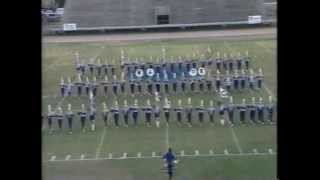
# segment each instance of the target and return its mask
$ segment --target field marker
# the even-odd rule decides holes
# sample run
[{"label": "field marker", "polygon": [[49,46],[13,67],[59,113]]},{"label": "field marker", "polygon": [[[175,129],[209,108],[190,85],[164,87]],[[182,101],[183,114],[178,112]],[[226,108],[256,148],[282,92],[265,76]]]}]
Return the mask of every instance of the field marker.
[{"label": "field marker", "polygon": [[101,136],[99,145],[97,147],[96,154],[96,158],[98,158],[101,152],[101,150],[104,140],[106,132],[106,128],[104,126],[103,132]]},{"label": "field marker", "polygon": [[209,154],[212,155],[214,154],[213,150],[209,150]]},{"label": "field marker", "polygon": [[[230,126],[230,128],[232,135],[234,141],[239,152],[239,153],[243,153],[241,146],[237,137],[234,131],[233,127]],[[228,115],[225,115],[225,117],[228,121],[229,123],[230,121]]]},{"label": "field marker", "polygon": [[167,150],[169,147],[169,126],[170,125],[166,124],[166,144]]},{"label": "field marker", "polygon": [[[182,155],[177,155],[177,157],[195,158],[206,157],[222,157],[239,156],[272,156],[277,154],[275,153],[271,153],[273,154],[267,153],[256,153],[258,154],[252,153],[234,153],[236,154],[230,153],[226,150],[228,149],[225,149],[223,154],[216,154],[212,155],[208,154],[190,155],[186,155],[180,156]],[[136,159],[141,159],[139,158],[145,159],[159,158],[159,156],[154,157],[150,156],[141,156],[139,157],[139,153],[137,157],[128,157],[124,158],[124,156],[120,157],[112,158],[112,154],[110,153],[108,158],[96,158],[80,159],[76,159],[64,160],[66,159],[55,160],[55,156],[48,161],[44,161],[44,163],[49,162],[64,162],[69,161],[67,162],[74,161],[89,161],[106,160],[117,160]],[[111,157],[110,155],[111,154]]]},{"label": "field marker", "polygon": [[56,157],[57,156],[51,156],[50,160],[48,161],[55,161]]},{"label": "field marker", "polygon": [[273,150],[271,149],[272,148],[268,149],[268,152],[271,154],[273,154]]},{"label": "field marker", "polygon": [[199,155],[199,151],[197,150],[195,150],[195,155],[198,156]]},{"label": "field marker", "polygon": [[[112,159],[113,155],[112,153],[109,153],[108,156],[109,159]],[[98,159],[97,157],[96,159]]]},{"label": "field marker", "polygon": [[138,158],[141,158],[141,153],[140,151],[137,155]]},{"label": "field marker", "polygon": [[83,160],[85,156],[86,155],[82,154],[81,155],[80,159]]},{"label": "field marker", "polygon": [[156,157],[156,152],[152,152],[152,157]]},{"label": "field marker", "polygon": [[257,149],[253,149],[254,154],[258,154],[258,153]]},{"label": "field marker", "polygon": [[[229,155],[229,153],[227,149],[225,149],[224,152],[225,155]],[[240,154],[242,154],[241,152]]]},{"label": "field marker", "polygon": [[67,155],[65,159],[66,160],[70,160],[71,156],[72,155]]}]

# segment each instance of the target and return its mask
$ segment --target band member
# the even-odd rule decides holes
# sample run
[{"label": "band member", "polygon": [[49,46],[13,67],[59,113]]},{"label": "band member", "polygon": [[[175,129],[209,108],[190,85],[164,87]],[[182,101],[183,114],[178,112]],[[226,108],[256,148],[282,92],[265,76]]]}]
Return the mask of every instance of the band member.
[{"label": "band member", "polygon": [[239,70],[242,69],[243,63],[243,59],[241,57],[240,52],[239,52],[237,57],[236,60],[237,69]]},{"label": "band member", "polygon": [[189,84],[190,82],[190,89],[193,93],[195,90],[195,80],[191,79],[193,80],[190,80]]},{"label": "band member", "polygon": [[138,123],[139,111],[138,100],[136,99],[134,100],[134,104],[131,108],[130,106],[130,111],[132,111],[132,116],[134,123],[134,124],[136,127]]},{"label": "band member", "polygon": [[102,84],[105,96],[109,95],[108,94],[108,89],[110,85],[110,81],[109,83],[107,75],[105,75],[104,79],[105,80],[100,83]]},{"label": "band member", "polygon": [[252,99],[251,104],[248,104],[247,107],[248,108],[251,122],[256,122],[256,114],[257,108],[255,102],[255,97],[252,97]]},{"label": "band member", "polygon": [[122,113],[124,118],[125,126],[128,127],[129,115],[129,108],[127,102],[127,100],[124,100],[124,105],[122,109]]},{"label": "band member", "polygon": [[118,90],[119,82],[116,81],[117,77],[116,79],[116,75],[114,75],[113,78],[113,82],[110,84],[112,84],[113,94],[116,95],[118,94]]},{"label": "band member", "polygon": [[72,93],[72,89],[73,85],[71,81],[71,78],[69,77],[66,79],[68,80],[68,84],[66,86],[66,91],[68,96],[70,97]]},{"label": "band member", "polygon": [[121,74],[120,89],[122,94],[125,94],[126,92],[126,88],[125,90],[126,84],[125,75],[123,71]]},{"label": "band member", "polygon": [[187,115],[187,119],[189,127],[192,127],[192,114],[193,108],[191,103],[191,99],[189,96],[187,106],[185,109]]},{"label": "band member", "polygon": [[165,98],[165,105],[164,103],[163,109],[165,117],[167,123],[169,123],[170,117],[171,104],[170,101],[169,102],[167,98]]},{"label": "band member", "polygon": [[92,105],[90,105],[89,108],[89,119],[91,123],[91,131],[95,131],[95,126],[96,112],[96,108]]},{"label": "band member", "polygon": [[102,116],[105,126],[108,126],[108,121],[109,111],[105,102],[103,102],[102,105],[103,107],[102,112]]},{"label": "band member", "polygon": [[99,59],[98,58],[98,62],[96,66],[97,74],[98,77],[100,78],[101,77],[101,73],[102,69],[101,60]]},{"label": "band member", "polygon": [[249,66],[250,60],[250,58],[248,54],[248,51],[246,51],[246,57],[244,59],[245,68],[248,70],[250,65]]},{"label": "band member", "polygon": [[114,103],[114,105],[110,110],[110,111],[113,115],[114,121],[114,125],[115,123],[116,128],[119,128],[119,111],[118,102],[117,99]]},{"label": "band member", "polygon": [[90,63],[87,64],[88,67],[91,75],[93,75],[95,67],[97,66],[93,63],[94,59],[90,59]]},{"label": "band member", "polygon": [[221,67],[222,61],[220,57],[220,53],[218,51],[217,56],[216,63],[216,67],[218,71],[221,71]]},{"label": "band member", "polygon": [[228,62],[227,55],[224,53],[222,62],[223,66],[224,69],[227,70],[228,70]]},{"label": "band member", "polygon": [[73,120],[74,113],[73,113],[71,108],[71,104],[68,104],[68,111],[66,113],[66,117],[68,122],[69,134],[72,134],[72,130]]},{"label": "band member", "polygon": [[262,85],[264,77],[262,70],[262,68],[259,69],[259,74],[255,76],[255,80],[256,78],[258,88],[261,89],[262,87]]},{"label": "band member", "polygon": [[180,84],[182,92],[186,92],[186,85],[187,81],[184,79],[183,78],[180,82]]},{"label": "band member", "polygon": [[89,96],[89,93],[91,89],[91,82],[90,84],[89,79],[90,78],[86,77],[85,90],[86,88],[86,95]]},{"label": "band member", "polygon": [[234,113],[235,107],[233,102],[233,98],[234,97],[230,96],[230,101],[227,107],[228,114],[231,125],[232,127],[234,123]]},{"label": "band member", "polygon": [[56,115],[58,123],[58,126],[59,130],[62,130],[63,121],[64,117],[63,112],[61,107],[59,105],[58,110],[58,111]]},{"label": "band member", "polygon": [[221,80],[220,73],[218,70],[217,73],[215,81],[215,86],[217,91],[219,91],[221,87]]},{"label": "band member", "polygon": [[86,130],[85,126],[87,115],[87,111],[85,110],[85,106],[83,103],[81,106],[81,111],[78,112],[78,114],[80,117],[81,128],[82,132],[85,132]]},{"label": "band member", "polygon": [[212,100],[210,100],[210,105],[207,109],[208,114],[209,116],[209,120],[212,126],[213,124],[214,126],[214,119],[216,108],[215,110],[214,104]]},{"label": "band member", "polygon": [[255,82],[256,84],[255,79],[254,73],[252,69],[250,69],[249,81],[249,85],[250,89],[255,90]]},{"label": "band member", "polygon": [[60,84],[60,88],[61,96],[64,97],[65,96],[66,86],[67,86],[64,81],[63,77],[61,77]]},{"label": "band member", "polygon": [[246,103],[246,99],[242,99],[242,104],[239,104],[237,107],[238,111],[239,109],[240,117],[240,121],[241,123],[245,123],[246,115],[247,107]]},{"label": "band member", "polygon": [[53,121],[53,117],[54,119],[55,113],[52,111],[51,106],[49,103],[48,108],[48,112],[47,117],[49,130],[49,134],[52,134],[53,129],[52,127]]},{"label": "band member", "polygon": [[261,122],[263,125],[265,121],[264,118],[264,114],[265,106],[264,106],[262,97],[259,98],[259,103],[257,105],[258,114],[258,118],[259,122]]},{"label": "band member", "polygon": [[150,81],[148,81],[147,86],[148,92],[151,96],[153,93],[153,83]]},{"label": "band member", "polygon": [[145,116],[146,124],[149,128],[151,125],[151,121],[152,109],[149,98],[147,101],[147,105],[143,108],[141,109],[145,112]]},{"label": "band member", "polygon": [[268,119],[271,123],[272,125],[274,122],[274,117],[273,119],[274,114],[273,116],[275,109],[274,111],[275,108],[273,103],[272,96],[269,96],[269,104],[267,105]]},{"label": "band member", "polygon": [[226,114],[227,110],[227,108],[222,102],[218,101],[217,104],[219,108],[219,112],[220,118],[222,115],[222,117]]},{"label": "band member", "polygon": [[156,126],[158,129],[160,126],[160,109],[158,105],[153,105],[153,110]]},{"label": "band member", "polygon": [[75,85],[77,88],[77,95],[80,96],[82,95],[82,90],[85,85],[86,84],[82,82],[81,75],[82,74],[78,73],[78,77],[76,83],[75,81]]},{"label": "band member", "polygon": [[83,61],[80,65],[80,70],[83,76],[85,73],[86,69],[86,65],[84,63],[84,59]]},{"label": "band member", "polygon": [[232,80],[233,78],[233,86],[235,90],[238,90],[240,85],[240,80],[239,76],[238,71],[236,68],[235,70]]},{"label": "band member", "polygon": [[233,55],[231,53],[231,57],[229,57],[228,62],[228,69],[229,71],[233,71],[234,63]]},{"label": "band member", "polygon": [[180,126],[182,125],[182,110],[183,112],[182,102],[180,98],[178,101],[178,106],[174,108],[174,110],[176,113],[177,117],[177,121]]},{"label": "band member", "polygon": [[95,76],[93,77],[92,88],[92,92],[94,97],[98,96],[97,95],[97,90],[98,84]]},{"label": "band member", "polygon": [[205,109],[204,106],[204,102],[205,101],[201,100],[200,105],[199,107],[196,107],[196,111],[198,112],[198,119],[200,123],[200,125],[202,125],[204,121],[204,113]]},{"label": "band member", "polygon": [[245,73],[245,71],[246,70],[242,69],[242,72],[239,78],[240,80],[241,90],[245,90],[247,86],[247,83],[248,77]]},{"label": "band member", "polygon": [[224,86],[229,93],[231,91],[232,81],[234,80],[232,80],[228,70],[226,72],[226,76],[224,78]]}]

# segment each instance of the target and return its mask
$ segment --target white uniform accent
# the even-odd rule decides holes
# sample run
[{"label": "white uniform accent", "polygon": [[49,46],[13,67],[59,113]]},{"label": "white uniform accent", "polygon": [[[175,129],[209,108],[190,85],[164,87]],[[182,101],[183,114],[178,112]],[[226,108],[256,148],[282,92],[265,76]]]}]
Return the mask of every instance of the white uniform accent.
[{"label": "white uniform accent", "polygon": [[112,153],[109,153],[108,156],[110,159],[114,156],[113,155]]},{"label": "white uniform accent", "polygon": [[123,159],[127,158],[127,153],[124,153],[122,157]]},{"label": "white uniform accent", "polygon": [[254,154],[257,154],[258,153],[257,149],[253,149]]},{"label": "white uniform accent", "polygon": [[209,150],[209,154],[212,155],[214,154],[213,150]]},{"label": "white uniform accent", "polygon": [[229,153],[227,149],[225,149],[224,152],[225,155],[229,155]]},{"label": "white uniform accent", "polygon": [[141,158],[142,154],[141,156],[141,152],[140,151],[137,155],[138,158]]},{"label": "white uniform accent", "polygon": [[84,153],[83,155],[82,153],[80,158],[82,161],[85,157]]},{"label": "white uniform accent", "polygon": [[71,156],[72,155],[67,155],[65,159],[66,160],[70,160]]},{"label": "white uniform accent", "polygon": [[272,148],[268,149],[268,152],[271,154],[273,154],[273,150],[271,149]]},{"label": "white uniform accent", "polygon": [[156,152],[152,152],[152,157],[155,157],[156,156]]},{"label": "white uniform accent", "polygon": [[56,156],[51,156],[50,160],[48,161],[54,161],[56,158]]},{"label": "white uniform accent", "polygon": [[180,150],[180,155],[182,156],[186,155],[185,154],[183,149],[181,152]]},{"label": "white uniform accent", "polygon": [[198,156],[199,155],[199,151],[197,150],[195,150],[195,155]]}]

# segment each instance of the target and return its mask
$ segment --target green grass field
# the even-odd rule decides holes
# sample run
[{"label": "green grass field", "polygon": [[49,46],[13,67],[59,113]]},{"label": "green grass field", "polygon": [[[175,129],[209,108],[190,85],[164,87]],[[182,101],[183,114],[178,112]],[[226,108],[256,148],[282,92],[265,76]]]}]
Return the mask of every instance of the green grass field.
[{"label": "green grass field", "polygon": [[[84,133],[80,132],[79,121],[76,117],[73,135],[68,135],[66,130],[49,135],[45,126],[43,130],[43,148],[42,152],[43,162],[43,179],[50,180],[61,179],[65,180],[78,179],[110,179],[114,180],[167,179],[166,174],[160,170],[164,164],[160,158],[136,158],[138,152],[144,157],[151,157],[153,151],[158,156],[162,155],[169,145],[178,156],[182,150],[187,155],[194,155],[190,157],[179,157],[180,162],[177,167],[174,179],[184,180],[203,179],[276,179],[276,154],[268,154],[270,148],[276,153],[277,149],[276,136],[276,125],[238,125],[232,128],[227,126],[201,126],[196,125],[191,128],[186,126],[180,127],[173,122],[168,128],[162,123],[160,128],[153,127],[149,128],[141,122],[137,128],[131,127],[127,128],[123,127],[118,128],[112,127],[104,128],[102,120],[98,115],[97,124],[97,131]],[[118,65],[121,48],[131,57],[160,57],[162,47],[167,48],[167,56],[175,57],[189,55],[195,52],[197,56],[210,46],[214,52],[227,53],[235,53],[248,51],[253,60],[252,65],[255,71],[262,66],[265,77],[265,88],[260,91],[251,91],[233,94],[235,103],[240,102],[242,98],[257,97],[262,97],[266,100],[270,94],[276,99],[276,79],[277,75],[276,58],[276,39],[239,40],[217,41],[209,39],[205,40],[175,40],[148,42],[91,43],[79,43],[43,44],[42,73],[43,111],[44,115],[47,110],[47,105],[51,104],[54,109],[59,102],[65,110],[68,103],[72,104],[74,109],[80,109],[81,103],[86,103],[87,99],[83,98],[67,97],[62,101],[58,94],[59,90],[58,85],[61,76],[75,78],[74,54],[77,50],[82,58],[88,59],[98,57]],[[208,93],[194,94],[187,93],[168,97],[174,105],[179,98],[186,104],[186,97],[192,97],[193,104],[198,105],[202,98],[207,105],[210,100],[214,100],[218,97]],[[117,158],[127,152],[128,159],[106,159],[110,153]],[[147,98],[153,99],[153,97],[137,96],[141,106]],[[121,105],[124,98],[129,99],[129,105],[133,100],[132,96],[118,98]],[[268,155],[253,155],[253,149]],[[97,100],[99,104],[107,99],[100,95]],[[202,157],[201,155],[210,154],[211,149],[216,156]],[[58,161],[49,161],[54,155]],[[200,156],[194,156],[196,150],[199,151]],[[82,157],[89,160],[78,160]],[[226,149],[230,154],[224,154]],[[233,154],[244,154],[238,156]]]}]

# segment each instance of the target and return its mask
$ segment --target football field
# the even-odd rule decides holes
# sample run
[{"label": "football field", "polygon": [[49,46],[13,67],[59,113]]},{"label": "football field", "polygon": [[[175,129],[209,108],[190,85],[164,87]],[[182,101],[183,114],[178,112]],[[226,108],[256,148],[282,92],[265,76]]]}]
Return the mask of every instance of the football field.
[{"label": "football field", "polygon": [[[95,132],[81,132],[79,118],[75,116],[73,134],[68,134],[66,121],[64,124],[65,129],[48,135],[47,122],[44,123],[42,138],[42,154],[43,180],[69,180],[73,179],[82,180],[92,179],[129,180],[152,180],[168,179],[163,169],[163,162],[160,157],[164,154],[168,147],[171,147],[179,160],[173,178],[179,180],[210,179],[276,179],[277,145],[276,139],[277,135],[277,125],[263,124],[236,125],[232,127],[219,125],[212,126],[207,122],[209,117],[205,116],[206,123],[202,126],[196,123],[190,129],[187,125],[181,127],[176,124],[174,114],[169,125],[162,123],[160,128],[145,126],[143,117],[137,127],[132,126],[116,128],[114,126],[104,127],[99,107],[97,108],[97,127]],[[207,56],[215,56],[217,52],[231,54],[244,54],[247,50],[252,60],[251,64],[256,73],[261,66],[265,77],[263,90],[255,91],[250,90],[243,92],[232,93],[235,103],[240,103],[243,97],[249,102],[252,97],[263,97],[266,103],[270,95],[276,102],[277,80],[276,39],[228,40],[213,40],[209,38],[207,39],[121,42],[59,43],[44,43],[42,57],[42,107],[43,114],[47,114],[47,107],[50,103],[54,110],[59,104],[65,111],[68,103],[72,104],[73,111],[79,110],[82,103],[87,104],[88,100],[86,97],[68,97],[62,98],[59,94],[59,83],[61,77],[75,79],[76,75],[75,66],[75,52],[79,52],[81,59],[102,58],[102,63],[106,62],[119,65],[120,51],[124,50],[129,57],[149,59],[150,56],[161,57],[161,48],[166,48],[166,57],[193,56],[200,57],[201,53]],[[168,97],[174,106],[180,98],[185,106],[188,97],[192,98],[193,105],[199,105],[200,100],[204,100],[206,105],[212,100],[217,101],[217,94],[207,93],[185,93]],[[135,97],[129,96],[121,96],[117,98],[121,107],[124,98],[128,100],[128,104],[132,104],[134,99],[138,99],[140,106],[144,105],[147,99],[153,100],[154,96],[146,95],[139,95]],[[105,101],[110,101],[114,97],[108,97],[98,94],[97,101],[98,107]],[[212,48],[212,52],[207,52],[208,47]],[[161,113],[161,122],[165,121]],[[53,128],[57,129],[55,123]]]}]

